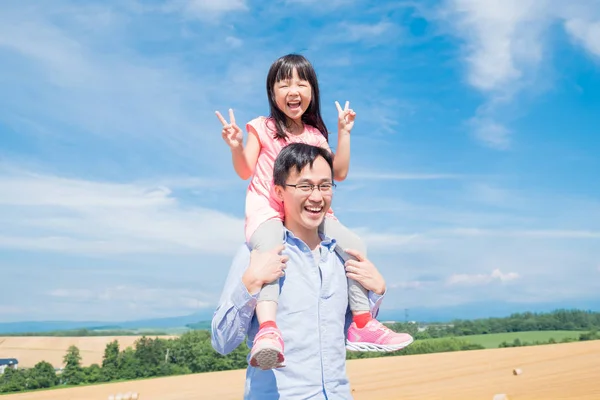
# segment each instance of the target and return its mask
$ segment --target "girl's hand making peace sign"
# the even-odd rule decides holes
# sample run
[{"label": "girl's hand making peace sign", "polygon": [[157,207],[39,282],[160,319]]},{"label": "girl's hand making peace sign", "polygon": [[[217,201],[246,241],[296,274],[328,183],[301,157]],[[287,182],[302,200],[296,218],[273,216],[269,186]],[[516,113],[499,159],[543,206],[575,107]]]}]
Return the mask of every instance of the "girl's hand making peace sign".
[{"label": "girl's hand making peace sign", "polygon": [[228,145],[231,149],[242,148],[243,146],[243,133],[241,129],[236,125],[234,114],[232,109],[229,109],[230,122],[228,123],[218,111],[215,112],[217,116],[223,125],[222,134],[223,139]]},{"label": "girl's hand making peace sign", "polygon": [[346,101],[345,106],[343,110],[338,102],[336,100],[335,104],[338,111],[338,134],[349,134],[353,127],[356,114],[352,109],[349,109],[349,101]]}]

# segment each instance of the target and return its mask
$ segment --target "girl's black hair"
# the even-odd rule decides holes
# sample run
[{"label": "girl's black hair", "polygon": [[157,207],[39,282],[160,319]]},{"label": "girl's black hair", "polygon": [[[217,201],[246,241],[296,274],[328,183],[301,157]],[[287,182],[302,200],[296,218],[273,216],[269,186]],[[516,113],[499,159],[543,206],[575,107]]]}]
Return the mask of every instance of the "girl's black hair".
[{"label": "girl's black hair", "polygon": [[305,124],[310,125],[319,130],[328,142],[328,132],[320,113],[320,100],[318,82],[315,70],[311,64],[304,56],[296,54],[288,54],[276,60],[271,66],[267,76],[266,85],[267,92],[270,109],[270,116],[275,121],[276,131],[274,139],[287,139],[286,128],[286,115],[277,107],[275,99],[274,88],[275,83],[285,79],[291,79],[295,68],[300,78],[309,82],[312,89],[312,94],[311,101],[308,108],[301,118]]}]

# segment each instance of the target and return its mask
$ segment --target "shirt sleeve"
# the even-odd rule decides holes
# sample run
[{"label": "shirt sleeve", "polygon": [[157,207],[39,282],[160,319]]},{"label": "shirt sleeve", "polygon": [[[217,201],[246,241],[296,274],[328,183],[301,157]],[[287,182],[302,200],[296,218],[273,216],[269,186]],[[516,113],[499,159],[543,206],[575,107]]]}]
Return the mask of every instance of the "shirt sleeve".
[{"label": "shirt sleeve", "polygon": [[329,144],[327,140],[323,135],[319,133],[318,136],[319,136],[318,141],[318,147],[321,147],[327,150],[331,153],[332,153],[332,149],[331,149]]},{"label": "shirt sleeve", "polygon": [[265,140],[271,139],[268,136],[274,128],[273,124],[266,117],[261,116],[255,118],[251,120],[246,123],[246,129],[249,135],[255,135],[261,146],[261,147],[265,147]]},{"label": "shirt sleeve", "polygon": [[242,277],[250,261],[250,251],[245,244],[237,253],[230,268],[223,291],[212,320],[211,339],[211,343],[214,349],[221,354],[225,355],[231,352],[243,342],[247,334],[249,326],[253,316],[257,301],[258,293],[254,295],[250,294],[242,281]]}]

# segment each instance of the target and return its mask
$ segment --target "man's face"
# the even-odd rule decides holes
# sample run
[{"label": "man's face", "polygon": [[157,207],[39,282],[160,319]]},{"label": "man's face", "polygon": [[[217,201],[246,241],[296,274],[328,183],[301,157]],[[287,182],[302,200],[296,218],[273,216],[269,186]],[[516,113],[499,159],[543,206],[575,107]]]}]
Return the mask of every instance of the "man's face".
[{"label": "man's face", "polygon": [[[311,190],[288,186],[284,187],[276,186],[275,189],[280,199],[283,201],[286,227],[291,231],[298,234],[305,233],[317,232],[319,226],[330,207],[332,198],[332,189],[325,189],[319,190],[318,186]],[[294,168],[286,181],[286,185],[307,185],[332,184],[332,174],[330,166],[324,158],[319,156],[314,162],[312,166],[306,165],[299,174]]]}]

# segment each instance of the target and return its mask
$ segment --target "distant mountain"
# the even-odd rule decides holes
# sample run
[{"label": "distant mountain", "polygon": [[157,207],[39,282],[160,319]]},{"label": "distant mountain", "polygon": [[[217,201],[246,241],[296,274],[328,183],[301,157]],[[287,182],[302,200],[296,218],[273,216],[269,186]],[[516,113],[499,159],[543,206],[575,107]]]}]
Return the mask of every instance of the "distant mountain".
[{"label": "distant mountain", "polygon": [[[532,312],[550,312],[559,309],[574,309],[596,311],[600,311],[600,299],[593,300],[545,303],[511,303],[485,302],[471,303],[454,306],[435,308],[416,307],[408,309],[408,321],[431,322],[447,322],[456,319],[470,320],[482,318],[505,317],[515,313]],[[377,318],[380,320],[384,320],[405,321],[406,317],[404,308],[399,310],[382,310]]]},{"label": "distant mountain", "polygon": [[151,328],[158,329],[182,327],[191,324],[212,319],[212,311],[210,312],[200,312],[185,316],[184,316],[150,319],[141,320],[118,323],[121,328],[128,329]]},{"label": "distant mountain", "polygon": [[[472,319],[494,317],[506,317],[513,313],[530,312],[549,312],[559,309],[574,309],[600,311],[600,299],[594,300],[531,304],[533,303],[509,303],[487,302],[471,303],[457,306],[433,308],[417,307],[408,309],[408,320],[423,322],[446,322],[456,319]],[[34,333],[80,329],[160,329],[177,328],[203,321],[210,321],[212,317],[212,310],[204,311],[184,316],[118,322],[96,321],[33,321],[0,323],[0,334],[17,333]],[[388,310],[383,309],[377,318],[382,321],[404,321],[406,317],[404,309]]]},{"label": "distant mountain", "polygon": [[200,312],[191,315],[174,317],[160,318],[118,322],[96,321],[26,321],[20,322],[0,323],[0,334],[17,333],[34,333],[80,329],[161,329],[182,327],[186,325],[208,320],[212,319],[212,314],[207,312]]}]

